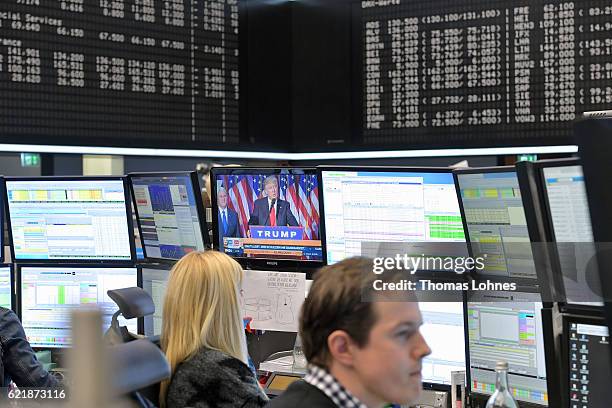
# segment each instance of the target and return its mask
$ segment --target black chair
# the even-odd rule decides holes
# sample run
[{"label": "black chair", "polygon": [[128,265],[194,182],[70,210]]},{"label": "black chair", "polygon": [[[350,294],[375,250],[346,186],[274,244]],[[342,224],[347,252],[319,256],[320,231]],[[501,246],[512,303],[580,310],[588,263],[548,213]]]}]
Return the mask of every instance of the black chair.
[{"label": "black chair", "polygon": [[[113,316],[111,326],[105,335],[106,340],[111,344],[131,343],[146,338],[136,334],[130,333],[125,326],[120,326],[117,318],[121,314],[125,319],[140,318],[155,313],[155,305],[150,295],[144,289],[137,287],[123,289],[109,290],[107,293],[112,300],[116,303],[119,309]],[[149,408],[159,406],[159,381],[139,388],[137,393],[133,393],[133,397],[140,406]],[[146,339],[147,342],[152,345],[161,353],[159,336],[154,336]]]},{"label": "black chair", "polygon": [[[118,396],[127,395],[141,408],[151,408],[157,406],[160,381],[170,378],[170,366],[161,350],[147,339],[142,339],[111,346],[109,352],[111,360],[113,388]],[[157,394],[150,398],[150,393],[157,389]]]},{"label": "black chair", "polygon": [[117,304],[119,310],[113,314],[111,325],[105,334],[105,338],[109,344],[118,344],[128,342],[142,337],[129,332],[125,326],[120,326],[118,320],[118,316],[121,315],[126,319],[140,318],[155,313],[155,305],[150,295],[144,289],[137,287],[121,289],[111,290],[107,291],[108,296]]}]

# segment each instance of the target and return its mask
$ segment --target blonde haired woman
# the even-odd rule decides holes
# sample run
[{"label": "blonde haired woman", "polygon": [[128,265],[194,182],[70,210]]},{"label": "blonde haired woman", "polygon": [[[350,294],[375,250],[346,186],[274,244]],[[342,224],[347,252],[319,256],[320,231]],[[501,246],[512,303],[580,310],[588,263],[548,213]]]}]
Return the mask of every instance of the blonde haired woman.
[{"label": "blonde haired woman", "polygon": [[238,263],[225,254],[214,251],[190,253],[179,260],[170,273],[164,304],[161,343],[172,370],[171,379],[162,383],[160,393],[160,406],[169,408],[192,407],[261,407],[266,404],[267,398],[260,388],[254,374],[249,368],[244,331],[238,299],[243,271]]}]

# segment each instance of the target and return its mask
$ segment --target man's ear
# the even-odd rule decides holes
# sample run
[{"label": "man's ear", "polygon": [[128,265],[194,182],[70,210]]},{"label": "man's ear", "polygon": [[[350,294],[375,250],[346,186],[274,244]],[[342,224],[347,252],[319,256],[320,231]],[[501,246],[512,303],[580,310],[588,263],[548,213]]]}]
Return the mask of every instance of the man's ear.
[{"label": "man's ear", "polygon": [[340,330],[336,330],[328,336],[327,343],[331,356],[335,361],[343,365],[352,367],[354,358],[354,352],[356,345],[347,332]]}]

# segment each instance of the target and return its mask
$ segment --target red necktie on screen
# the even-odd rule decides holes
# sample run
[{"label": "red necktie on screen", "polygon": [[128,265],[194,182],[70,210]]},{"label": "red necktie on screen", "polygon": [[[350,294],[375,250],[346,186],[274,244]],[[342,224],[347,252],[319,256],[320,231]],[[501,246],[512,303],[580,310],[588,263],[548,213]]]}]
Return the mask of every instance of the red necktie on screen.
[{"label": "red necktie on screen", "polygon": [[275,208],[273,205],[270,212],[270,226],[276,226],[276,215]]}]

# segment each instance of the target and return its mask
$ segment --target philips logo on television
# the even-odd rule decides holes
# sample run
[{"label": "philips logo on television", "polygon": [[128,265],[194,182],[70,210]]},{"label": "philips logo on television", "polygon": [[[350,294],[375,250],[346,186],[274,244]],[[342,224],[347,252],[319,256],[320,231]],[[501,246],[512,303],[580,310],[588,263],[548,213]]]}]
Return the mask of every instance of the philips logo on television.
[{"label": "philips logo on television", "polygon": [[273,239],[296,240],[303,240],[303,227],[283,227],[277,226],[273,227],[265,226],[251,226],[250,229],[252,238],[265,239]]}]

